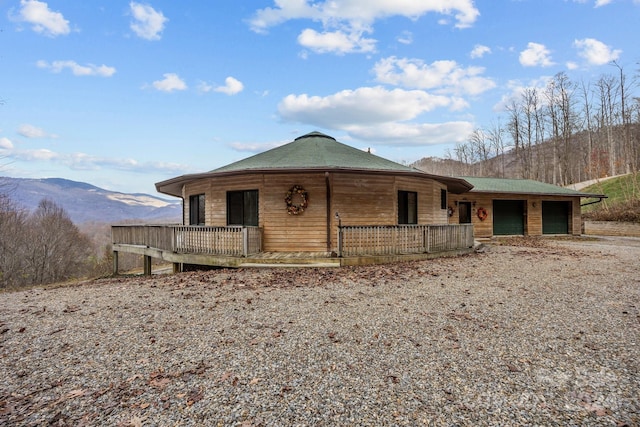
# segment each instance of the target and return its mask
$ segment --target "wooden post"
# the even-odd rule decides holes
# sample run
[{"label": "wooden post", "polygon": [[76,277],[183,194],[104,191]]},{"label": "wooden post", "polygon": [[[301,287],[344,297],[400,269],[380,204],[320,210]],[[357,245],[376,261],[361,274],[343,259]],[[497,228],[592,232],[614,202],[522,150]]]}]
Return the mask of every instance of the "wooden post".
[{"label": "wooden post", "polygon": [[118,251],[113,251],[113,275],[116,276],[118,275]]},{"label": "wooden post", "polygon": [[341,221],[338,214],[336,213],[337,218],[338,216],[338,228],[337,232],[338,236],[337,235],[338,245],[338,257],[342,257],[343,253],[343,232],[341,224]]},{"label": "wooden post", "polygon": [[242,256],[246,258],[248,256],[249,248],[249,243],[248,230],[246,227],[242,227],[242,241],[243,245],[242,252]]},{"label": "wooden post", "polygon": [[144,275],[146,275],[150,276],[152,273],[152,268],[151,263],[152,265],[152,260],[151,256],[144,255]]},{"label": "wooden post", "polygon": [[173,263],[173,272],[174,274],[179,273],[182,271],[182,264],[180,263]]}]

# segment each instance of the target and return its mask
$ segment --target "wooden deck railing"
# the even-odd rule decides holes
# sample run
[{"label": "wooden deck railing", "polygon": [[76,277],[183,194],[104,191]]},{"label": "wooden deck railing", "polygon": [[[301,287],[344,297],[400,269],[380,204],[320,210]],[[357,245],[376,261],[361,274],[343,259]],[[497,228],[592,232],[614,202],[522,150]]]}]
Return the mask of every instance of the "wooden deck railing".
[{"label": "wooden deck railing", "polygon": [[221,227],[199,226],[163,225],[120,225],[112,226],[112,244],[141,246],[180,253],[187,253],[238,256],[246,256],[261,252],[261,230],[257,227],[245,227],[239,226]]},{"label": "wooden deck railing", "polygon": [[[247,256],[262,252],[262,233],[259,227],[223,227],[167,225],[112,225],[112,241],[114,245],[125,245],[138,246],[186,254],[204,254],[234,256]],[[338,255],[343,257],[354,256],[412,254],[450,251],[472,247],[474,240],[472,224],[461,225],[406,225],[384,226],[339,226],[338,231]]]},{"label": "wooden deck railing", "polygon": [[473,227],[470,223],[460,225],[406,225],[384,226],[340,226],[338,232],[338,256],[387,255],[425,253],[447,251],[472,247],[474,242]]}]

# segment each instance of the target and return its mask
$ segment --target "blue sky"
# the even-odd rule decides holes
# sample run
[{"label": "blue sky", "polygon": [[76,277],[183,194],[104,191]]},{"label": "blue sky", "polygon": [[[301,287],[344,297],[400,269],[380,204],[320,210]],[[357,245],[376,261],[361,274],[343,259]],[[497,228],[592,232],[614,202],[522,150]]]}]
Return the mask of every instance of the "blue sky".
[{"label": "blue sky", "polygon": [[398,162],[411,162],[426,156],[442,156],[458,142],[464,142],[474,128],[488,126],[503,116],[502,105],[522,88],[537,85],[559,72],[566,72],[573,81],[595,81],[600,75],[618,72],[610,63],[615,60],[632,77],[640,67],[640,0],[289,0],[143,1],[0,0],[0,175],[36,178],[59,177],[86,182],[115,191],[155,193],[154,183],[183,174],[208,171],[284,143],[316,129],[342,142]]}]

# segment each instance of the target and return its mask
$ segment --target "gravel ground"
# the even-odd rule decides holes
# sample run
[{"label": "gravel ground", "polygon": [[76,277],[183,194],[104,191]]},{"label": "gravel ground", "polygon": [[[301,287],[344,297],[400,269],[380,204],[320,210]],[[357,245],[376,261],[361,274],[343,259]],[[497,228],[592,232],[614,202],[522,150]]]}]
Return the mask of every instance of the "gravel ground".
[{"label": "gravel ground", "polygon": [[109,278],[71,286],[0,294],[0,425],[111,426],[240,426],[427,425],[442,426],[565,425],[640,426],[640,239],[563,240],[515,239],[488,246],[483,253],[420,262],[338,269],[248,269],[199,272],[167,276]]}]

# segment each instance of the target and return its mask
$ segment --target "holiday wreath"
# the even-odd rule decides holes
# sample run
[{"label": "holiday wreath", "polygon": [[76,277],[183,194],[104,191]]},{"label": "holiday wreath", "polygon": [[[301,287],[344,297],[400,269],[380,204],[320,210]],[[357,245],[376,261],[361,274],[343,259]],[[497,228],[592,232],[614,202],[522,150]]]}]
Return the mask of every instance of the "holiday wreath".
[{"label": "holiday wreath", "polygon": [[[308,204],[308,193],[304,189],[304,188],[298,185],[294,185],[286,194],[285,200],[287,207],[287,211],[289,215],[297,215],[302,213],[307,208]],[[293,204],[293,199],[295,195],[298,195],[300,199],[300,204]]]}]

